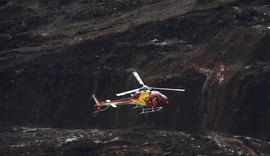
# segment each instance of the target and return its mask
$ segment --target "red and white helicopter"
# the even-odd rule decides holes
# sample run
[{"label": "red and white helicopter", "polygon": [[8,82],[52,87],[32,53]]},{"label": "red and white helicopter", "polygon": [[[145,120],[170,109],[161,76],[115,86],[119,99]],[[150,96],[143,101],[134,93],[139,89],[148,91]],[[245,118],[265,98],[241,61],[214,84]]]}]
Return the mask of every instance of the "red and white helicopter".
[{"label": "red and white helicopter", "polygon": [[[144,84],[144,83],[140,77],[137,72],[133,72],[133,74],[138,81],[142,86],[142,87],[128,91],[116,94],[116,96],[124,96],[122,95],[132,94],[130,98],[124,98],[116,100],[106,100],[106,102],[100,102],[94,93],[92,96],[95,101],[96,105],[94,105],[97,113],[98,112],[99,112],[107,110],[110,106],[114,108],[116,108],[120,105],[134,105],[136,106],[132,108],[142,108],[141,114],[155,112],[159,111],[163,108],[162,105],[167,104],[168,104],[168,98],[164,95],[158,91],[154,91],[157,90],[178,91],[185,91],[185,89],[178,89],[166,88],[150,87]],[[131,93],[136,93],[134,94]]]}]

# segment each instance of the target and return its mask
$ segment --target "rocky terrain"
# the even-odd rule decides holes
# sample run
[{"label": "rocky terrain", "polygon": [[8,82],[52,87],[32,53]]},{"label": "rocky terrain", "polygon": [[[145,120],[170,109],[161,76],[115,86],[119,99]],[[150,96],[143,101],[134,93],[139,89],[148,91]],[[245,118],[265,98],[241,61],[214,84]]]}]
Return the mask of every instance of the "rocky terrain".
[{"label": "rocky terrain", "polygon": [[23,154],[24,155],[100,155],[104,156],[109,155],[180,155],[189,156],[198,155],[202,156],[215,155],[219,156],[227,155],[236,156],[243,155],[249,155],[253,156],[260,155],[270,155],[270,142],[257,140],[253,138],[227,135],[212,132],[196,133],[191,134],[175,131],[141,130],[124,131],[110,130],[86,129],[71,130],[44,128],[38,128],[20,127],[22,128],[5,129],[1,129],[0,137],[4,140],[0,144],[0,155],[12,155],[14,156]]},{"label": "rocky terrain", "polygon": [[[117,129],[131,129],[144,128],[161,130],[168,134],[170,130],[196,134],[199,131],[215,131],[239,135],[251,136],[264,140],[270,138],[270,44],[270,5],[268,0],[253,1],[249,0],[118,0],[107,1],[83,0],[70,1],[58,0],[54,1],[40,0],[33,1],[27,0],[0,0],[0,127],[24,126],[37,127],[48,127],[74,129],[82,128]],[[149,86],[185,88],[186,92],[177,93],[164,91],[170,102],[161,112],[139,115],[139,110],[135,110],[130,107],[122,107],[118,109],[110,109],[93,117],[94,103],[90,96],[94,93],[102,99],[114,99],[116,93],[139,87],[138,83],[131,74],[135,69]],[[214,133],[199,134],[201,141]],[[248,146],[241,139],[236,141],[237,146]],[[177,148],[181,149],[186,148],[185,140]],[[61,153],[66,151],[61,148],[52,150]],[[173,136],[183,135],[179,132],[171,132]],[[155,150],[165,152],[159,145]],[[190,146],[197,155],[201,152]],[[123,137],[129,133],[118,131]],[[159,131],[152,135],[161,136]],[[10,137],[12,145],[16,144]],[[14,132],[6,132],[8,136]],[[6,137],[2,132],[0,137]],[[1,146],[6,149],[11,146]],[[24,133],[20,130],[17,135]],[[58,133],[58,129],[51,133]],[[92,144],[96,147],[103,146]],[[203,145],[207,147],[213,145]]]}]

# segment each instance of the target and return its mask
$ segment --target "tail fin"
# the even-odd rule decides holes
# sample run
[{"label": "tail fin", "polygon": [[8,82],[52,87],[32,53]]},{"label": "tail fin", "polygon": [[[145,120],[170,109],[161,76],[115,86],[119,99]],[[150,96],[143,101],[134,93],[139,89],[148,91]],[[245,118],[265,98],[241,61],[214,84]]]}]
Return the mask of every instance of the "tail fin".
[{"label": "tail fin", "polygon": [[94,106],[96,110],[95,112],[98,113],[96,112],[104,111],[109,108],[110,105],[104,107],[107,107],[104,109],[101,107],[105,105],[102,105],[102,101],[101,103],[95,95],[94,93],[92,96],[96,103],[96,105],[94,105]]},{"label": "tail fin", "polygon": [[98,106],[102,103],[97,99],[97,98],[94,93],[92,96]]}]

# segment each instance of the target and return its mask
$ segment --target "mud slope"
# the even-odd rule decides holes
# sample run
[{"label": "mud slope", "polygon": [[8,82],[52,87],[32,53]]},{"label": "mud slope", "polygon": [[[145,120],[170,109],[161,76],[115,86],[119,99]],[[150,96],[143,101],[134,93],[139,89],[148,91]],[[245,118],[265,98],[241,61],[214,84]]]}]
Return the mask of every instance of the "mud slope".
[{"label": "mud slope", "polygon": [[[52,2],[42,0],[33,2],[29,1],[13,1],[1,1],[0,10],[1,21],[0,44],[0,121],[1,126],[27,125],[73,128],[152,128],[182,130],[186,131],[211,130],[263,137],[269,136],[270,124],[270,59],[270,4],[266,1],[231,1],[227,0],[213,1],[202,1],[168,0],[124,1],[118,0],[97,2],[84,0],[65,2],[60,0]],[[139,115],[139,111],[124,107],[115,110],[110,109],[96,117],[92,116],[93,108],[93,100],[89,97],[94,92],[103,100],[116,98],[113,94],[140,86],[131,75],[132,70],[137,70],[146,83],[152,86],[185,88],[188,92],[182,93],[164,92],[169,98],[170,104],[158,113]]]},{"label": "mud slope", "polygon": [[217,156],[230,155],[236,156],[245,155],[269,155],[270,151],[269,150],[270,142],[262,141],[253,138],[228,135],[220,133],[207,132],[203,133],[185,133],[177,131],[161,131],[155,130],[151,131],[143,130],[124,131],[114,130],[102,130],[96,129],[74,130],[59,129],[45,128],[34,128],[22,127],[24,128],[6,129],[0,129],[4,131],[0,136],[3,140],[0,144],[0,154],[3,155],[80,155],[132,155],[183,155],[187,156],[198,155],[213,155]]}]

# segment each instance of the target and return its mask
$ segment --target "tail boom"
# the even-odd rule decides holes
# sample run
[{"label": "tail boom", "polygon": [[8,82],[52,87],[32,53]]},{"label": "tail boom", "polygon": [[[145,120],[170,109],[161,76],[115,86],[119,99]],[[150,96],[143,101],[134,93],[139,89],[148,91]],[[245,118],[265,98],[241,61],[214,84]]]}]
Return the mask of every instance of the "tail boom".
[{"label": "tail boom", "polygon": [[97,105],[94,105],[95,108],[97,112],[102,111],[104,111],[111,106],[111,107],[116,108],[118,107],[118,105],[132,104],[136,104],[133,100],[132,98],[126,98],[115,100],[109,101],[111,100],[106,100],[106,102],[102,102],[97,98],[95,94],[92,95],[92,96],[96,104]]}]

